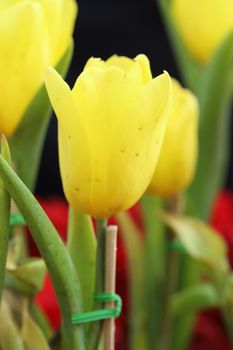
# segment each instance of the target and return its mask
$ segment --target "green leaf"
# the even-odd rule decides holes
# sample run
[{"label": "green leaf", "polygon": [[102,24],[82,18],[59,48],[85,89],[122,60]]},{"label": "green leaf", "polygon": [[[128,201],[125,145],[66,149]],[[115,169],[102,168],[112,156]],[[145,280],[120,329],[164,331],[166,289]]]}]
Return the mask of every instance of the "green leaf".
[{"label": "green leaf", "polygon": [[[10,140],[10,146],[12,153],[12,157],[16,165],[17,173],[30,190],[34,189],[37,174],[41,156],[42,149],[52,109],[50,103],[46,90],[44,83],[28,107],[20,124],[16,131]],[[70,64],[73,52],[73,43],[72,41],[65,54],[56,67],[56,69],[64,78]]]},{"label": "green leaf", "polygon": [[44,261],[41,259],[33,259],[33,260],[26,263],[18,267],[12,268],[7,268],[7,272],[16,278],[22,284],[23,284],[25,289],[29,295],[32,295],[38,293],[41,289],[43,285],[45,275],[46,271],[46,267]]},{"label": "green leaf", "polygon": [[41,330],[30,315],[25,307],[23,311],[23,323],[21,331],[22,336],[24,344],[25,344],[25,350],[32,350],[30,349],[37,350],[49,350],[50,348],[45,337],[44,336]]},{"label": "green leaf", "polygon": [[173,215],[162,213],[161,217],[164,221],[174,232],[180,240],[188,252],[193,258],[206,264],[212,269],[219,271],[228,271],[227,254],[227,247],[225,242],[216,231],[202,221],[196,219],[185,217],[180,217]]},{"label": "green leaf", "polygon": [[[7,254],[9,234],[10,224],[10,196],[7,191],[4,184],[0,177],[0,253],[0,304],[1,302],[2,294],[4,286],[5,272]],[[11,163],[10,151],[6,140],[4,136],[1,139],[1,153],[4,159],[9,163]]]},{"label": "green leaf", "polygon": [[221,45],[212,59],[203,72],[200,82],[200,87],[198,91],[198,97],[200,104],[200,121],[199,144],[199,156],[196,175],[193,183],[190,189],[190,194],[191,200],[198,214],[202,218],[207,219],[214,199],[225,179],[229,155],[230,121],[230,107],[232,99],[232,79],[233,57],[233,31]]},{"label": "green leaf", "polygon": [[46,264],[54,286],[61,310],[63,319],[63,336],[65,349],[82,350],[85,348],[84,341],[83,327],[76,327],[72,325],[71,320],[72,314],[82,312],[82,302],[78,277],[71,258],[66,248],[51,222],[39,204],[31,193],[3,158],[0,155],[0,175],[7,189],[27,223],[32,233],[34,239]]},{"label": "green leaf", "polygon": [[0,311],[0,343],[1,349],[14,350],[25,350],[23,343],[16,324],[12,318],[10,309],[5,300],[2,304]]},{"label": "green leaf", "polygon": [[92,310],[93,304],[93,296],[95,284],[95,271],[96,249],[96,241],[95,234],[91,219],[88,215],[77,213],[70,207],[69,217],[68,238],[67,247],[79,276],[80,286],[83,299],[83,303],[84,311],[88,311]]},{"label": "green leaf", "polygon": [[51,341],[52,338],[54,333],[53,332],[52,327],[49,322],[48,317],[36,303],[32,300],[31,299],[29,306],[29,312],[32,317],[39,327],[43,333],[45,337],[48,341]]},{"label": "green leaf", "polygon": [[129,282],[130,292],[131,309],[130,320],[130,328],[129,326],[130,334],[130,349],[148,350],[148,345],[146,337],[146,327],[145,323],[146,317],[145,302],[144,285],[143,287],[144,280],[143,257],[143,244],[142,235],[130,217],[128,213],[121,213],[116,215],[117,223],[119,224],[120,232],[122,236],[127,254],[129,270],[129,276],[130,284]]},{"label": "green leaf", "polygon": [[173,315],[177,317],[177,316],[181,317],[190,313],[197,312],[202,310],[219,306],[220,302],[216,288],[212,284],[202,283],[204,284],[195,285],[176,293],[172,298],[172,311]]}]

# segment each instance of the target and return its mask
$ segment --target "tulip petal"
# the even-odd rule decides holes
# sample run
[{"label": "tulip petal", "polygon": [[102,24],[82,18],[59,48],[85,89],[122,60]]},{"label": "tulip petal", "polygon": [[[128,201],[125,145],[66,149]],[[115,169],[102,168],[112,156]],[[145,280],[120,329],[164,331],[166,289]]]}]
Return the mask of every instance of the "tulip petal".
[{"label": "tulip petal", "polygon": [[[0,108],[1,112],[0,125],[0,130],[8,135],[15,129],[27,105],[39,87],[43,80],[43,72],[48,64],[49,56],[48,44],[47,39],[43,16],[39,3],[32,2],[22,2],[10,7],[4,11],[0,13],[0,45],[1,49],[0,72],[1,77],[0,84],[1,93],[0,98]],[[29,79],[22,79],[23,76],[31,78]]]},{"label": "tulip petal", "polygon": [[[129,109],[125,119],[124,124],[121,124],[112,143],[111,156],[111,161],[109,173],[108,193],[112,193],[109,201],[112,205],[113,212],[118,210],[121,202],[125,204],[119,209],[123,210],[130,206],[138,200],[147,187],[153,175],[163,138],[168,119],[171,100],[171,86],[169,74],[164,73],[150,82],[142,88]],[[124,176],[121,175],[122,169],[126,169]],[[127,190],[130,183],[130,192]],[[114,165],[117,158],[117,166]]]},{"label": "tulip petal", "polygon": [[149,81],[148,62],[142,57],[135,60],[127,60],[115,57],[114,59],[130,63],[126,70],[115,65],[106,66],[103,61],[94,59],[89,60],[83,72],[78,78],[72,91],[52,69],[47,72],[46,83],[50,98],[58,117],[59,125],[59,153],[61,173],[65,194],[72,207],[81,212],[87,213],[95,217],[106,217],[128,208],[136,202],[146,189],[152,177],[168,117],[171,91],[170,76],[166,73],[153,80]]},{"label": "tulip petal", "polygon": [[233,29],[233,0],[188,0],[171,0],[171,6],[172,12],[178,28],[191,54],[201,62],[207,62],[217,48],[221,43]]},{"label": "tulip petal", "polygon": [[152,76],[151,72],[149,59],[145,55],[141,54],[136,56],[135,61],[139,63],[141,67],[143,74],[145,84],[146,83],[152,80]]},{"label": "tulip petal", "polygon": [[106,63],[106,66],[115,66],[120,68],[126,72],[128,71],[134,62],[133,60],[127,57],[123,56],[114,55],[107,59]]},{"label": "tulip petal", "polygon": [[76,1],[72,0],[41,0],[40,3],[43,9],[47,25],[50,43],[49,48],[50,46],[51,57],[50,64],[54,66],[59,60],[67,49],[69,43],[69,39],[72,35],[75,20],[77,13],[77,5]]},{"label": "tulip petal", "polygon": [[197,158],[197,149],[198,109],[198,103],[196,97],[188,90],[184,89],[174,80],[172,81],[173,97],[173,101],[169,120],[159,158],[157,166],[148,190],[152,193],[167,197],[178,193],[188,186],[193,177]]},{"label": "tulip petal", "polygon": [[82,118],[74,102],[69,86],[65,83],[61,77],[53,68],[49,68],[46,72],[45,83],[52,104],[58,119],[59,158],[62,180],[65,194],[72,206],[76,208],[80,206],[80,202],[84,207],[89,204],[88,196],[85,196],[90,186],[90,181],[89,181],[91,169],[90,167],[89,140]]},{"label": "tulip petal", "polygon": [[68,133],[72,130],[72,125],[79,119],[76,116],[77,112],[72,98],[71,91],[68,85],[56,71],[56,70],[50,67],[46,70],[45,77],[45,82],[49,97],[51,102],[53,106],[57,117],[59,121],[63,126],[64,130]]}]

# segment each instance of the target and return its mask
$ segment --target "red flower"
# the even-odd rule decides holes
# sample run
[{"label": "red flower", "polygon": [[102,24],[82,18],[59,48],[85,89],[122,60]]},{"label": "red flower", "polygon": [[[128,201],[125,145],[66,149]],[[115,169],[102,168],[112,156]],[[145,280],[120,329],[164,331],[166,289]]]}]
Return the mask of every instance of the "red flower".
[{"label": "red flower", "polygon": [[226,241],[228,245],[229,251],[229,258],[231,265],[232,269],[233,267],[233,196],[230,192],[226,191],[222,191],[217,198],[214,204],[212,215],[210,221],[211,225],[217,230]]}]

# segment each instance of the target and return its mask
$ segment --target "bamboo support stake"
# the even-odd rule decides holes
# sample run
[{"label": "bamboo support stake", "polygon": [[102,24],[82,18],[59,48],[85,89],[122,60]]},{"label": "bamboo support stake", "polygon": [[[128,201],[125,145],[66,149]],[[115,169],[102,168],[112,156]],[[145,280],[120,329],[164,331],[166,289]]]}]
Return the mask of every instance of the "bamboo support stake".
[{"label": "bamboo support stake", "polygon": [[[105,293],[115,293],[116,277],[116,260],[117,238],[117,232],[118,228],[114,225],[107,226],[106,241],[106,254],[105,277]],[[105,321],[104,326],[104,350],[114,350],[115,346],[115,322],[114,317]],[[106,303],[106,308],[115,308],[114,302]]]}]

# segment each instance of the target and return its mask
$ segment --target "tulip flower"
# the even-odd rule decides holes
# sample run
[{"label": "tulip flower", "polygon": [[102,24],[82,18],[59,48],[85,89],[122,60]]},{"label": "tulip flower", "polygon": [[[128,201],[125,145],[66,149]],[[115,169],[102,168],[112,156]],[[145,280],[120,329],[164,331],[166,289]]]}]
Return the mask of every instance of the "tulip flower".
[{"label": "tulip flower", "polygon": [[45,70],[51,65],[55,66],[68,48],[74,25],[77,9],[75,0],[42,0],[38,1],[30,0],[1,0],[0,5],[0,87],[1,91],[0,98],[0,133],[4,133],[9,136],[13,134],[24,114],[27,107],[43,82]]},{"label": "tulip flower", "polygon": [[113,56],[105,62],[99,59],[92,58],[88,61],[84,70],[78,78],[72,91],[54,69],[48,69],[46,76],[46,85],[50,99],[58,119],[59,136],[58,134],[60,168],[64,191],[68,201],[74,209],[97,218],[109,217],[114,213],[128,209],[138,200],[146,189],[153,175],[155,166],[155,161],[158,157],[168,118],[171,95],[171,88],[170,77],[166,72],[152,80],[149,62],[146,56],[138,55],[134,60],[124,57]]},{"label": "tulip flower", "polygon": [[171,9],[178,29],[186,45],[193,57],[201,63],[206,63],[210,58],[221,43],[233,29],[233,1],[231,0],[171,0]]},{"label": "tulip flower", "polygon": [[172,79],[173,100],[169,120],[161,150],[153,178],[149,186],[148,191],[153,194],[157,194],[166,197],[172,196],[185,189],[191,182],[193,178],[197,159],[198,139],[198,103],[196,97],[188,90],[181,87],[179,83]]}]

